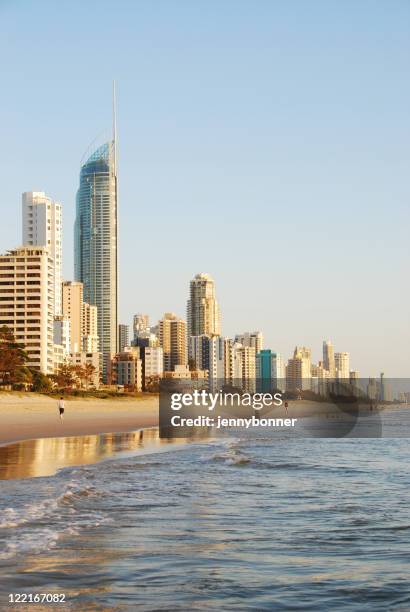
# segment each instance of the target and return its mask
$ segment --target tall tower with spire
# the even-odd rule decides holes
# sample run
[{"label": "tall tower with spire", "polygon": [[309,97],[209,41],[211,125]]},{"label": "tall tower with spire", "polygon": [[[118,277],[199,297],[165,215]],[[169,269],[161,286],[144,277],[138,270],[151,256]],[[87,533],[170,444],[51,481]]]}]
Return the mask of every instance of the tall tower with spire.
[{"label": "tall tower with spire", "polygon": [[74,228],[74,238],[75,280],[83,282],[84,288],[84,300],[97,307],[98,325],[98,333],[100,340],[100,350],[103,356],[103,377],[106,381],[109,361],[112,355],[117,352],[118,294],[118,260],[117,255],[118,239],[117,216],[118,209],[117,196],[117,158],[115,96],[115,82],[113,88],[113,126],[111,138],[92,152],[81,166],[79,186],[76,199],[76,216]]}]

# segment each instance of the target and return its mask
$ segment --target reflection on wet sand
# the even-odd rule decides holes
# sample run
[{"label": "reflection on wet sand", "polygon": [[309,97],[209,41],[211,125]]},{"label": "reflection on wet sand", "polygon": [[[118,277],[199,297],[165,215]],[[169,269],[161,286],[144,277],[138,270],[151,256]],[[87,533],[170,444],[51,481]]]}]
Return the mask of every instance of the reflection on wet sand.
[{"label": "reflection on wet sand", "polygon": [[193,435],[189,438],[174,438],[160,439],[158,428],[154,428],[131,432],[67,437],[47,438],[24,441],[9,445],[0,447],[0,479],[15,479],[50,476],[60,469],[68,466],[90,464],[104,460],[119,454],[123,455],[153,452],[164,450],[171,445],[175,444],[179,445],[189,441],[193,441],[200,436]]}]

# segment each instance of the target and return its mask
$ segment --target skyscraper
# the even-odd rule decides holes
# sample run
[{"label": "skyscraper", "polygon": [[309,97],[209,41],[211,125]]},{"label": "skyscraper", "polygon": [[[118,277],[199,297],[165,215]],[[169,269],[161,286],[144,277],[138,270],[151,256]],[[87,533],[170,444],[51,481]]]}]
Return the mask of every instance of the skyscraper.
[{"label": "skyscraper", "polygon": [[61,299],[62,265],[62,207],[60,203],[54,201],[43,192],[24,192],[22,195],[22,235],[23,245],[28,246],[42,246],[47,247],[53,260],[54,272],[54,312],[55,316],[61,315],[62,309]]},{"label": "skyscraper", "polygon": [[112,139],[95,150],[81,166],[79,188],[77,192],[75,230],[75,280],[83,282],[84,288],[84,300],[98,308],[98,333],[100,340],[100,350],[103,355],[103,376],[105,380],[111,356],[117,352],[118,329],[117,320],[118,289],[117,284],[117,191],[116,146],[115,113]]},{"label": "skyscraper", "polygon": [[215,287],[214,282],[210,275],[205,273],[199,273],[190,281],[190,296],[187,305],[188,337],[191,336],[210,335],[208,336],[220,335],[221,331],[220,324],[220,310],[215,295]]},{"label": "skyscraper", "polygon": [[158,322],[159,338],[160,345],[163,349],[164,371],[173,371],[176,365],[187,365],[187,347],[186,324],[184,320],[179,318],[173,313],[165,313],[163,318]]},{"label": "skyscraper", "polygon": [[334,349],[331,341],[323,341],[323,364],[324,368],[328,371],[331,378],[335,378],[335,364]]},{"label": "skyscraper", "polygon": [[125,324],[119,324],[118,327],[118,351],[120,352],[124,351],[125,347],[129,346],[129,326]]}]

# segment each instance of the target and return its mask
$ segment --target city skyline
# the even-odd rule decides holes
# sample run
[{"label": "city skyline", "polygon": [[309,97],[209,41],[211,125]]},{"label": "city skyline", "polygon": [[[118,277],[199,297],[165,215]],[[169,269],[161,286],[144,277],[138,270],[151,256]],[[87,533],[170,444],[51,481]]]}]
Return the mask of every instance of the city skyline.
[{"label": "city skyline", "polygon": [[[112,23],[106,14],[99,13],[99,26],[78,39],[77,49],[63,33],[53,54],[48,54],[50,38],[45,35],[27,52],[31,28],[38,23],[45,34],[58,30],[57,14],[48,3],[38,3],[36,10],[9,6],[1,8],[5,30],[3,44],[9,44],[13,60],[4,73],[5,95],[1,102],[5,123],[4,167],[7,171],[1,211],[18,210],[21,191],[42,191],[64,205],[64,279],[73,279],[72,229],[79,160],[88,142],[110,123],[110,81],[115,76],[119,85],[120,179],[120,303],[119,322],[128,323],[135,312],[149,312],[154,321],[170,310],[184,317],[187,280],[200,270],[209,271],[215,280],[223,316],[222,335],[231,337],[245,329],[262,329],[266,345],[288,357],[297,344],[313,347],[317,360],[323,338],[330,337],[339,351],[350,351],[354,365],[364,377],[386,371],[390,377],[408,375],[408,288],[405,282],[408,259],[407,235],[409,186],[407,181],[409,84],[399,78],[410,48],[404,25],[410,9],[401,2],[391,14],[364,5],[327,8],[324,2],[314,2],[302,15],[309,27],[300,32],[290,9],[263,4],[256,15],[244,3],[235,11],[235,29],[229,27],[227,16],[211,5],[206,13],[188,6],[181,21],[181,10],[164,9],[168,30],[157,23],[154,9],[137,2],[138,10],[127,4],[130,28],[118,13]],[[115,27],[124,27],[124,35],[102,68],[96,66],[92,80],[79,60],[97,47]],[[0,229],[1,251],[21,245],[18,214],[9,216],[10,224]],[[57,73],[56,88],[65,105],[39,93]],[[20,81],[23,62],[32,93],[28,97]],[[252,49],[242,45],[242,34],[251,27]],[[76,21],[80,4],[73,3],[66,19]],[[150,253],[149,265],[143,265],[134,248],[137,241],[139,254]],[[33,68],[40,59],[44,69],[40,79]],[[302,95],[308,78],[311,82],[308,97]],[[198,34],[195,44],[189,34],[192,30]],[[139,57],[137,73],[131,58]],[[292,56],[292,44],[302,53]],[[130,37],[134,27],[140,35]]]}]

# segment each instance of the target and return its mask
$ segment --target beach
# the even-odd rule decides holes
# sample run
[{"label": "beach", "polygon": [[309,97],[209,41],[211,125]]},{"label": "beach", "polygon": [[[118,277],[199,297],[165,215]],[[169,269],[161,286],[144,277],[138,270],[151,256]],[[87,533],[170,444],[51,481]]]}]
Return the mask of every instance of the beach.
[{"label": "beach", "polygon": [[5,444],[17,441],[31,439],[106,433],[134,431],[143,428],[152,427],[158,425],[158,397],[154,395],[143,395],[139,397],[127,398],[123,397],[102,399],[92,398],[65,398],[65,410],[63,423],[60,419],[58,409],[58,399],[39,394],[29,393],[0,393],[0,444]]}]

